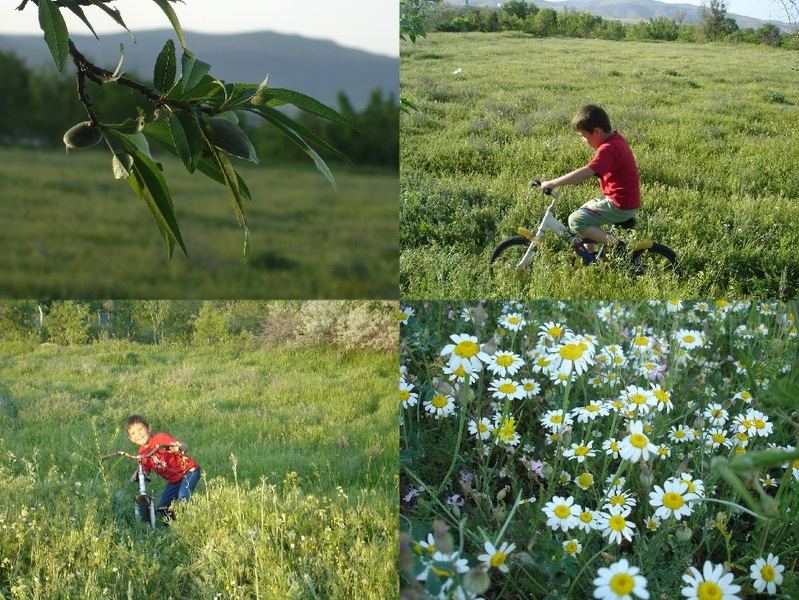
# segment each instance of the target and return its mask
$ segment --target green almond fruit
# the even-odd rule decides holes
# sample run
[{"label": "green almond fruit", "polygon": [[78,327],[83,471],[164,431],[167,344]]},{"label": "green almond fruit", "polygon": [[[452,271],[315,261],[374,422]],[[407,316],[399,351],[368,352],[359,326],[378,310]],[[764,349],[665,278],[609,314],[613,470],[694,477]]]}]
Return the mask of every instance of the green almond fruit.
[{"label": "green almond fruit", "polygon": [[242,159],[252,160],[252,148],[249,139],[239,126],[223,117],[214,116],[207,119],[203,124],[204,131],[208,139],[213,145],[231,155]]},{"label": "green almond fruit", "polygon": [[79,123],[72,127],[64,134],[63,141],[67,149],[84,148],[93,146],[100,142],[103,136],[100,127],[87,121]]}]

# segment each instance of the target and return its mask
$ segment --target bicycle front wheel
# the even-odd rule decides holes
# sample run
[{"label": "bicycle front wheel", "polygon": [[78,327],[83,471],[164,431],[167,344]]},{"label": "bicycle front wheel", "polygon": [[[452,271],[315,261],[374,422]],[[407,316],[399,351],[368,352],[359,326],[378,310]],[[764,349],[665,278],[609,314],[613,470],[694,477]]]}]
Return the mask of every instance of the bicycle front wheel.
[{"label": "bicycle front wheel", "polygon": [[531,242],[529,239],[523,236],[512,236],[502,241],[494,248],[489,261],[491,267],[501,265],[510,268],[515,268],[526,252]]},{"label": "bicycle front wheel", "polygon": [[651,247],[634,251],[631,257],[632,269],[633,275],[638,276],[647,274],[651,275],[659,273],[672,272],[676,266],[676,253],[666,246],[658,243],[652,243]]}]

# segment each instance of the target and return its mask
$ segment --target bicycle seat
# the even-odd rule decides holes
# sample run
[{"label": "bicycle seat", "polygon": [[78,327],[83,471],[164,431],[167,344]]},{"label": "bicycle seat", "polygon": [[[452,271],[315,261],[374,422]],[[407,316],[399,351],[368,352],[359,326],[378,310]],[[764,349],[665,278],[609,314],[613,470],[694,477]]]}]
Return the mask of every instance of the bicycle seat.
[{"label": "bicycle seat", "polygon": [[614,226],[624,229],[631,229],[635,227],[637,223],[637,218],[633,217],[623,222],[614,223]]}]

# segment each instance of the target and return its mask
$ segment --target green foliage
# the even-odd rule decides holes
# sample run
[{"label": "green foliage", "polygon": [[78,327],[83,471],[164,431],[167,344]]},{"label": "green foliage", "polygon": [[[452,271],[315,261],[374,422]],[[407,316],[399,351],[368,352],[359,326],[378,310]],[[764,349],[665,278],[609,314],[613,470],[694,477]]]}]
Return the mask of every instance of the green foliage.
[{"label": "green foliage", "polygon": [[[268,89],[266,84],[227,83],[210,75],[211,66],[194,55],[190,49],[170,0],[153,0],[172,25],[182,49],[180,77],[177,77],[177,60],[174,44],[168,40],[156,59],[153,70],[153,89],[121,73],[122,59],[114,73],[96,66],[79,51],[69,39],[69,32],[61,12],[62,8],[75,14],[96,34],[77,0],[56,3],[52,0],[40,0],[37,4],[41,29],[59,73],[63,71],[70,56],[76,68],[78,99],[88,115],[88,126],[94,130],[100,126],[112,156],[112,175],[118,179],[126,179],[135,195],[143,200],[154,219],[171,259],[175,245],[188,257],[178,224],[167,180],[150,155],[147,139],[150,135],[182,160],[187,170],[192,173],[199,167],[200,172],[227,188],[236,220],[244,232],[244,259],[248,256],[249,231],[244,213],[244,200],[250,200],[251,196],[235,167],[222,153],[258,163],[255,150],[246,133],[239,128],[234,111],[251,112],[272,123],[307,154],[335,189],[336,185],[329,168],[312,146],[318,144],[336,153],[334,148],[303,129],[292,117],[273,109],[277,106],[292,104],[299,109],[346,126],[351,125],[347,119],[314,99],[290,90]],[[121,124],[113,124],[87,93],[87,80],[98,85],[115,84],[136,92],[145,99],[152,112],[148,114],[139,102],[135,103],[137,117],[128,112]],[[106,6],[106,0],[89,0],[90,4],[99,7],[127,30],[119,10]],[[81,148],[90,145],[77,142],[74,128],[63,138],[68,147]],[[58,113],[50,97],[46,102],[47,113]],[[157,135],[166,128],[170,136]],[[18,9],[27,7],[24,0]],[[138,125],[130,131],[132,122]]]},{"label": "green foliage", "polygon": [[738,29],[736,22],[732,19],[727,17],[726,8],[726,2],[723,0],[709,0],[709,4],[703,8],[703,22],[702,20],[703,31],[707,39],[713,41],[722,39]]},{"label": "green foliage", "polygon": [[[353,352],[344,359],[332,349],[277,349],[253,351],[142,345],[114,340],[87,347],[21,349],[7,342],[0,349],[0,507],[0,545],[7,560],[0,571],[0,595],[10,598],[140,598],[151,597],[198,598],[354,598],[374,600],[393,596],[398,588],[397,559],[396,407],[387,401],[396,385],[397,354]],[[98,456],[116,449],[134,450],[121,425],[133,413],[144,414],[157,431],[165,431],[185,442],[204,473],[191,501],[177,509],[177,520],[153,533],[131,518],[133,487],[127,480],[132,470],[130,462],[99,463]],[[165,482],[155,476],[149,488],[158,497]]]},{"label": "green foliage", "polygon": [[[797,295],[799,234],[789,224],[799,219],[799,209],[791,199],[799,195],[799,184],[789,157],[799,141],[789,53],[768,47],[671,44],[640,42],[622,44],[593,40],[536,39],[513,32],[493,34],[431,34],[426,41],[402,49],[403,90],[421,110],[401,117],[400,284],[403,296],[414,298],[643,298],[743,296],[791,298]],[[572,114],[591,98],[604,98],[613,126],[629,140],[642,175],[642,209],[630,239],[651,238],[675,249],[679,260],[677,274],[633,279],[616,268],[585,269],[575,266],[567,248],[553,236],[545,236],[542,251],[528,270],[520,273],[511,268],[490,273],[487,265],[493,247],[520,227],[535,228],[550,200],[529,190],[530,179],[559,176],[587,163],[592,151],[568,128]],[[594,182],[563,188],[554,213],[561,221],[599,190]],[[535,55],[535,73],[559,72],[557,81],[543,80],[532,88],[529,56]],[[734,79],[724,73],[729,59],[738,65]],[[462,67],[462,75],[452,76],[453,66]]]},{"label": "green foliage", "polygon": [[412,43],[415,43],[418,37],[422,37],[426,36],[425,20],[430,10],[436,5],[441,4],[442,0],[400,0],[400,38],[403,39],[409,38]]},{"label": "green foliage", "polygon": [[11,341],[33,342],[38,341],[40,336],[39,323],[36,317],[37,311],[37,304],[31,301],[0,302],[0,340]]},{"label": "green foliage", "polygon": [[46,338],[51,342],[62,345],[83,345],[89,340],[89,313],[87,304],[69,300],[55,302],[51,305],[45,316],[44,323]]}]

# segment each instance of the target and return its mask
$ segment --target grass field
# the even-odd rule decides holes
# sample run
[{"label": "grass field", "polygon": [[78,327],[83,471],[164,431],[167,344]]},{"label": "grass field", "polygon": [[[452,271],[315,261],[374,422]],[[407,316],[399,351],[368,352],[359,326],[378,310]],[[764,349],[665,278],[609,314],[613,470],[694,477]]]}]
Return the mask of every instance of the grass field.
[{"label": "grass field", "polygon": [[[150,346],[114,341],[83,347],[0,345],[0,597],[17,599],[118,598],[181,598],[204,599],[303,598],[380,599],[392,596],[397,588],[397,439],[395,403],[387,401],[395,384],[397,357],[394,353],[351,352],[343,355],[330,348],[280,349],[249,351]],[[131,412],[146,415],[155,431],[166,431],[187,444],[204,473],[191,501],[179,510],[176,522],[153,533],[131,519],[133,486],[125,480],[135,468],[132,461],[101,463],[97,456],[118,449],[136,452],[124,431],[123,422]],[[159,495],[163,481],[155,475],[152,486]]]},{"label": "grass field", "polygon": [[[799,294],[799,233],[799,179],[796,175],[796,149],[799,145],[799,95],[795,86],[797,54],[765,47],[538,38],[516,33],[489,34],[437,34],[401,47],[401,89],[421,110],[401,117],[400,233],[400,289],[407,298],[642,298],[746,296],[789,299]],[[642,210],[636,236],[649,237],[673,247],[681,263],[677,275],[632,279],[619,269],[576,268],[559,240],[549,238],[540,258],[528,273],[503,272],[490,276],[486,265],[493,246],[522,226],[536,226],[548,202],[541,194],[526,195],[529,180],[553,178],[586,164],[593,151],[568,127],[572,115],[586,102],[604,105],[615,128],[627,138],[636,156],[642,179]],[[555,213],[564,221],[570,212],[600,191],[595,181],[563,188]]]},{"label": "grass field", "polygon": [[[741,595],[721,594],[716,581],[704,585],[697,598],[799,598],[799,454],[795,451],[799,429],[796,394],[798,382],[797,303],[651,302],[632,303],[550,302],[468,304],[436,302],[414,303],[416,313],[402,329],[401,382],[401,559],[404,588],[449,598],[534,599],[629,599],[622,585],[598,594],[597,574],[623,560],[639,570],[649,591],[634,598],[673,599],[689,597],[683,575],[710,562],[741,590]],[[776,595],[758,594],[752,566],[772,553],[785,571],[773,579]]]},{"label": "grass field", "polygon": [[397,176],[390,173],[332,167],[339,187],[338,197],[322,175],[310,164],[293,167],[241,167],[241,173],[252,193],[253,203],[245,207],[250,231],[250,263],[242,263],[243,233],[231,211],[226,189],[200,174],[188,175],[179,160],[162,156],[180,227],[190,255],[187,261],[178,249],[170,262],[157,228],[144,203],[136,198],[126,183],[113,180],[109,155],[98,152],[72,152],[0,148],[0,255],[0,287],[5,297],[76,298],[326,298],[397,297],[398,265],[397,218]]}]

